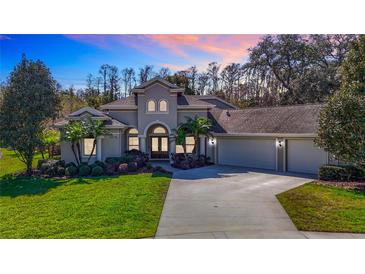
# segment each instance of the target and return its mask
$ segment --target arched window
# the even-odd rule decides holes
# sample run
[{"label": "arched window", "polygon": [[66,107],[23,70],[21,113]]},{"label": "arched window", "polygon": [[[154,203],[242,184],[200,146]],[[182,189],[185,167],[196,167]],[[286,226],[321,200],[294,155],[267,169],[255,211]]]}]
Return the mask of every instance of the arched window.
[{"label": "arched window", "polygon": [[156,134],[166,134],[166,129],[160,126],[159,126],[155,128],[154,127],[153,133]]},{"label": "arched window", "polygon": [[159,111],[162,112],[167,112],[167,101],[165,100],[161,100],[159,103]]},{"label": "arched window", "polygon": [[147,111],[150,112],[155,112],[156,110],[156,104],[154,100],[149,100],[147,104]]},{"label": "arched window", "polygon": [[139,150],[139,145],[138,130],[134,128],[131,128],[128,133],[128,150],[130,150],[134,149]]}]

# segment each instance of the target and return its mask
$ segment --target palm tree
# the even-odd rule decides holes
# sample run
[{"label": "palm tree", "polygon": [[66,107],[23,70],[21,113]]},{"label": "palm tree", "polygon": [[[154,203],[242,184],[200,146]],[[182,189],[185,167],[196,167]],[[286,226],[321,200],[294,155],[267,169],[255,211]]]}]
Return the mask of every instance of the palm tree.
[{"label": "palm tree", "polygon": [[93,154],[96,147],[96,143],[98,138],[102,136],[108,135],[110,134],[109,130],[106,129],[103,121],[99,120],[95,120],[89,119],[85,126],[85,136],[89,138],[94,138],[92,150],[88,158],[88,164],[90,160],[90,159]]},{"label": "palm tree", "polygon": [[73,121],[66,125],[65,130],[65,134],[63,138],[66,141],[71,143],[71,148],[75,158],[77,164],[79,165],[82,161],[81,156],[80,141],[84,138],[85,134],[85,127],[83,123],[79,121]]},{"label": "palm tree", "polygon": [[212,125],[209,119],[202,117],[195,116],[194,118],[188,117],[186,117],[187,121],[184,123],[179,125],[179,126],[176,131],[176,144],[181,145],[183,145],[184,149],[184,155],[185,153],[185,137],[190,136],[194,137],[194,141],[195,145],[193,151],[193,153],[197,156],[198,156],[199,150],[199,136],[204,136],[208,138],[212,138],[211,129]]}]

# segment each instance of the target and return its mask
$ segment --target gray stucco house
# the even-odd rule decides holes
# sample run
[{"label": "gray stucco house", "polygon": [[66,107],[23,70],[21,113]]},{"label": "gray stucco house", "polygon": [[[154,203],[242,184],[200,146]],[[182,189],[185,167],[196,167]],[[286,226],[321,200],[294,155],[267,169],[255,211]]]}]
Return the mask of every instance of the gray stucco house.
[{"label": "gray stucco house", "polygon": [[[305,105],[239,109],[227,102],[215,96],[206,95],[202,96],[185,95],[184,90],[172,84],[161,78],[157,77],[133,89],[131,96],[101,106],[99,110],[87,107],[70,114],[66,119],[56,124],[61,130],[69,121],[88,118],[104,120],[106,127],[111,130],[112,134],[99,139],[92,160],[104,160],[108,157],[121,156],[126,150],[137,149],[150,154],[151,159],[169,159],[171,153],[182,151],[180,147],[175,145],[173,130],[188,117],[201,116],[211,119],[213,123],[213,139],[200,138],[200,153],[209,156],[215,164],[232,165],[281,171],[286,172],[316,173],[320,165],[328,163],[329,158],[327,152],[315,146],[313,141],[316,135],[317,120],[322,105]],[[67,162],[75,161],[69,143],[61,142],[61,158]],[[82,152],[86,160],[91,150],[92,139],[83,139]],[[194,138],[188,138],[186,148],[189,153],[194,146]]]}]

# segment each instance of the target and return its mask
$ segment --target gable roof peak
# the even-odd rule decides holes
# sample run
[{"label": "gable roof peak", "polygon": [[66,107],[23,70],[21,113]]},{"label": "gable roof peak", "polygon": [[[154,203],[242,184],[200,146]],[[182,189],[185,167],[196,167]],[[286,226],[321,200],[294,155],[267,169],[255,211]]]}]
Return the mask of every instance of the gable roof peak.
[{"label": "gable roof peak", "polygon": [[134,93],[138,93],[142,91],[148,87],[156,83],[159,83],[169,88],[171,90],[169,91],[183,92],[184,90],[184,89],[174,84],[173,84],[166,80],[158,76],[156,76],[148,81],[137,86],[131,91]]},{"label": "gable roof peak", "polygon": [[84,107],[68,115],[67,118],[78,118],[82,116],[83,114],[87,113],[91,115],[92,117],[99,118],[109,119],[110,117],[106,115],[102,112],[94,108],[90,107]]}]

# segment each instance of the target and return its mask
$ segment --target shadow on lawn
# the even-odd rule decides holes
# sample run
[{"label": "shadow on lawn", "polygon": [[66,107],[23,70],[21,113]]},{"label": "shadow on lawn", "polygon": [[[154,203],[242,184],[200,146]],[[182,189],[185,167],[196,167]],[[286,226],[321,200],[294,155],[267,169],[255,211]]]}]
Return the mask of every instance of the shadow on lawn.
[{"label": "shadow on lawn", "polygon": [[[0,196],[15,197],[25,195],[38,195],[47,193],[50,189],[65,185],[71,185],[80,184],[87,185],[93,183],[84,178],[62,179],[51,179],[32,177],[18,177],[10,175],[5,175],[0,178]],[[97,178],[93,178],[94,181],[105,180],[104,176]]]},{"label": "shadow on lawn", "polygon": [[17,177],[10,175],[6,175],[1,177],[0,178],[0,196],[4,196],[15,197],[25,195],[31,195],[42,194],[47,193],[49,189],[57,187],[63,185],[64,183],[60,181],[47,179],[38,178],[30,177]]}]

